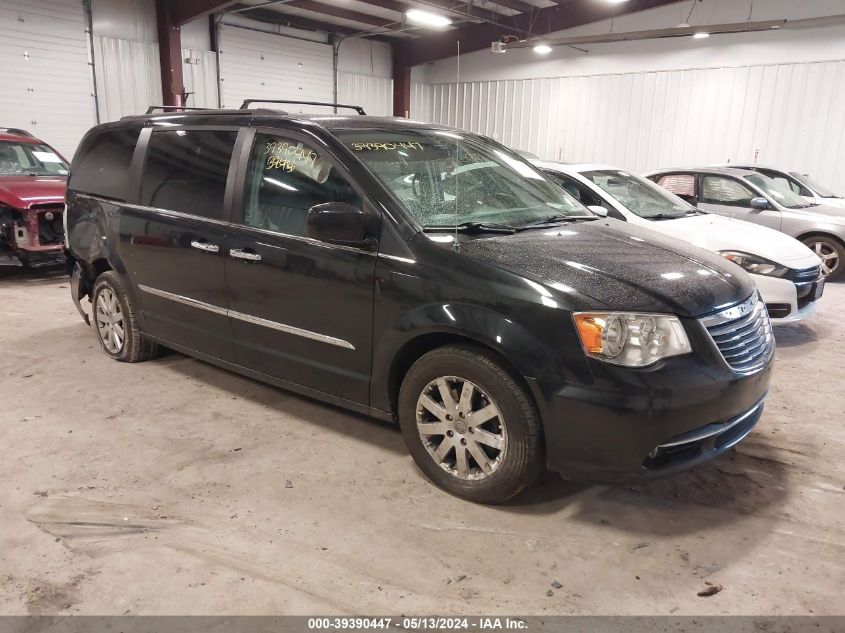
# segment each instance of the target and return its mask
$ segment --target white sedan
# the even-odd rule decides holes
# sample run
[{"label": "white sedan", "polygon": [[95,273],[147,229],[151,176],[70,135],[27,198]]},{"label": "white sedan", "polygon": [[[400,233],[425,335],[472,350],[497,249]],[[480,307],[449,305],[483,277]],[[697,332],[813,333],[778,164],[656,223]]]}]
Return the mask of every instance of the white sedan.
[{"label": "white sedan", "polygon": [[576,165],[542,161],[531,162],[584,204],[597,210],[600,206],[609,216],[643,226],[718,253],[742,267],[753,276],[774,325],[802,320],[813,313],[824,286],[820,271],[821,260],[801,242],[778,231],[750,223],[700,211],[673,194],[651,182],[620,169],[604,165],[582,164]]}]

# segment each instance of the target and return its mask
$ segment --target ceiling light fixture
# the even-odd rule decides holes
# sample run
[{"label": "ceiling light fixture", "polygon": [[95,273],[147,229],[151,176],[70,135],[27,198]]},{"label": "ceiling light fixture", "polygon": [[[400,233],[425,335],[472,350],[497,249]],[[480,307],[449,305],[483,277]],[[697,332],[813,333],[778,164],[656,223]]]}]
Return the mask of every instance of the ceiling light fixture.
[{"label": "ceiling light fixture", "polygon": [[710,33],[706,32],[697,32],[693,34],[693,38],[698,39],[702,39],[710,37]]},{"label": "ceiling light fixture", "polygon": [[607,3],[612,4],[619,4],[629,1],[627,0],[605,0]]},{"label": "ceiling light fixture", "polygon": [[548,54],[552,52],[552,47],[546,44],[536,44],[533,49],[535,53],[542,55]]},{"label": "ceiling light fixture", "polygon": [[426,11],[415,9],[410,9],[405,12],[405,17],[408,22],[417,25],[432,28],[443,28],[452,24],[452,20],[444,16]]}]

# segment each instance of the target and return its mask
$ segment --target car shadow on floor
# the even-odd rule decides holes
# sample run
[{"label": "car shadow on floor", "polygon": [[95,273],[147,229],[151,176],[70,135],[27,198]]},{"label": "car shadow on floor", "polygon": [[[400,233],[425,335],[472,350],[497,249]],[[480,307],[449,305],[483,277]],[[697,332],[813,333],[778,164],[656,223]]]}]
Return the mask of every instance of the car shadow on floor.
[{"label": "car shadow on floor", "polygon": [[817,333],[810,325],[801,322],[797,323],[781,325],[773,328],[775,338],[777,346],[784,348],[796,347],[819,340]]},{"label": "car shadow on floor", "polygon": [[31,268],[12,266],[0,266],[0,288],[8,286],[31,286],[52,285],[63,278],[69,281],[67,273],[63,266],[54,266]]},{"label": "car shadow on floor", "polygon": [[399,454],[407,453],[398,425],[313,399],[282,388],[272,386],[236,373],[192,358],[162,347],[159,358],[152,362],[166,366],[172,371],[238,398],[266,408],[281,417],[290,416],[306,420],[311,424],[322,427],[327,431],[370,443]]},{"label": "car shadow on floor", "polygon": [[[736,521],[771,507],[777,508],[788,492],[788,474],[776,451],[764,438],[753,434],[745,441],[751,448],[746,452],[743,444],[712,461],[673,476],[644,483],[623,485],[593,485],[567,481],[550,472],[514,500],[492,509],[505,513],[542,516],[563,513],[570,519],[598,525],[613,524],[616,528],[636,533],[674,535],[699,531],[705,524],[710,526]],[[181,374],[238,397],[269,408],[281,417],[293,416],[328,431],[373,444],[399,454],[408,455],[398,426],[355,413],[255,381],[172,352],[167,351],[158,362]],[[407,468],[421,478],[425,478],[408,456]]]},{"label": "car shadow on floor", "polygon": [[752,433],[744,442],[727,453],[687,471],[642,483],[613,485],[592,485],[569,482],[550,474],[536,486],[502,508],[504,512],[534,515],[555,515],[564,512],[568,518],[596,526],[607,525],[636,534],[662,536],[678,536],[689,533],[697,533],[706,528],[753,518],[761,521],[779,511],[789,494],[789,471],[783,457],[764,435]]}]

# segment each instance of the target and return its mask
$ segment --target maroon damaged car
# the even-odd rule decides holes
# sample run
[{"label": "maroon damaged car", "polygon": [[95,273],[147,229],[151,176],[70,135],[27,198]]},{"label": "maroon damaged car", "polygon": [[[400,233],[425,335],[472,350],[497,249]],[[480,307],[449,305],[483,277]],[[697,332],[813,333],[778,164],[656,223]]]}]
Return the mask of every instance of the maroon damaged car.
[{"label": "maroon damaged car", "polygon": [[63,157],[53,148],[23,130],[0,128],[0,265],[27,266],[34,267],[64,263],[63,246],[64,239],[63,220],[65,191],[69,166]]}]

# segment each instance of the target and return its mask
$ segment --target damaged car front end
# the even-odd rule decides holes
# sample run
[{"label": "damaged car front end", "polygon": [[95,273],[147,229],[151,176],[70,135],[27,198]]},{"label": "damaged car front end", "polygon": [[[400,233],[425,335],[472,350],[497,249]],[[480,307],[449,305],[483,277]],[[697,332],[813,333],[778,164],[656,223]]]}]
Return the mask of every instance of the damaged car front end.
[{"label": "damaged car front end", "polygon": [[31,267],[58,265],[63,264],[64,229],[63,224],[65,195],[68,166],[62,157],[53,149],[32,137],[7,134],[0,134],[0,265],[24,266]]},{"label": "damaged car front end", "polygon": [[0,265],[26,266],[31,267],[57,265],[64,263],[63,248],[63,223],[64,204],[42,205],[35,208],[19,209],[0,205]]}]

